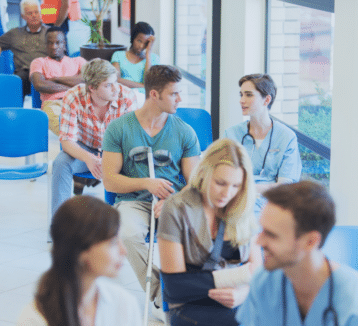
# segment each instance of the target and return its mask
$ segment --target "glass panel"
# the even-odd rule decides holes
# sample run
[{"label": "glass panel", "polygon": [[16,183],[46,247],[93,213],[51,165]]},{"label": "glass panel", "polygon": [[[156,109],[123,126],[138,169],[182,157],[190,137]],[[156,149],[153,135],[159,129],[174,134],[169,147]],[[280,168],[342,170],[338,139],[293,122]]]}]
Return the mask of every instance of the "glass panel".
[{"label": "glass panel", "polygon": [[315,153],[303,146],[299,144],[300,155],[301,153],[302,167],[302,172],[301,179],[314,179],[321,182],[328,187],[330,178],[330,161]]},{"label": "glass panel", "polygon": [[202,89],[194,84],[188,80],[184,78],[183,79],[180,84],[181,90],[180,97],[181,95],[182,102],[179,103],[179,107],[192,108],[201,108],[205,109],[205,89]]},{"label": "glass panel", "polygon": [[[175,5],[175,30],[175,65],[195,76],[201,79],[205,80],[206,76],[206,54],[207,20],[207,0],[176,0]],[[182,95],[183,99],[193,99],[195,96],[195,101],[188,100],[189,107],[201,107],[205,109],[205,97],[202,96],[203,91],[198,87],[189,82],[183,82],[183,90]],[[192,102],[195,103],[194,106],[190,106]]]},{"label": "glass panel", "polygon": [[[331,130],[332,91],[333,85],[333,64],[332,60],[333,52],[334,14],[301,6],[291,4],[276,0],[270,0],[270,8],[268,46],[268,65],[267,70],[278,85],[278,94],[271,110],[271,114],[281,120],[327,146],[330,146]],[[315,163],[325,164],[326,170],[330,165],[321,160],[314,160],[312,155],[304,154],[305,160],[310,157]],[[303,150],[305,154],[307,149]]]}]

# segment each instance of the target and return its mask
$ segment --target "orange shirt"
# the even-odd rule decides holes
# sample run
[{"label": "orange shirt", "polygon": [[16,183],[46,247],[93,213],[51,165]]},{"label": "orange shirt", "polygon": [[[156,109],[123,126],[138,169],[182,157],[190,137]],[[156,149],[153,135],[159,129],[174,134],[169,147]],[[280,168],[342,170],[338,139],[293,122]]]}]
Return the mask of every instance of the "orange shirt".
[{"label": "orange shirt", "polygon": [[[61,0],[44,0],[44,1],[41,5],[41,9],[42,19],[45,24],[52,24],[56,22],[59,12],[59,10],[61,6]],[[81,19],[81,12],[80,5],[78,0],[69,0],[69,3],[68,16],[71,21],[73,21]]]}]

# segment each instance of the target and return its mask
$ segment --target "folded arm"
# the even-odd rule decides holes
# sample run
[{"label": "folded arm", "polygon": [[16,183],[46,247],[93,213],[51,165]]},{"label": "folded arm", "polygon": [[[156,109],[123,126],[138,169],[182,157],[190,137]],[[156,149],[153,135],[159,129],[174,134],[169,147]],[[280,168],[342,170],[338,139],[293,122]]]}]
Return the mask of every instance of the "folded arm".
[{"label": "folded arm", "polygon": [[38,92],[43,93],[52,94],[61,92],[66,91],[71,87],[64,85],[63,85],[50,80],[47,80],[44,76],[44,75],[38,72],[34,72],[30,77],[32,83],[34,87]]},{"label": "folded arm", "polygon": [[57,77],[50,78],[49,81],[51,81],[60,84],[70,87],[73,87],[79,84],[84,82],[84,81],[80,72],[79,74],[73,76]]}]

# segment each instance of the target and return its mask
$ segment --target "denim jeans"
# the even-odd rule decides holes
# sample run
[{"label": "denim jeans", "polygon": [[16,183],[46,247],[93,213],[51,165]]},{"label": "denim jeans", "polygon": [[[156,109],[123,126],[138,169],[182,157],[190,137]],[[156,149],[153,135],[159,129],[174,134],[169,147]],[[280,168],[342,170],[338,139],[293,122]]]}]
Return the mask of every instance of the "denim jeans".
[{"label": "denim jeans", "polygon": [[199,326],[216,326],[220,325],[231,326],[237,326],[238,322],[234,319],[238,308],[230,309],[220,305],[214,306],[204,306],[196,305],[186,304],[178,308],[170,309],[170,326],[190,326],[194,325]]},{"label": "denim jeans", "polygon": [[[65,201],[71,197],[72,191],[72,181],[74,173],[80,173],[89,171],[87,165],[82,161],[74,158],[68,154],[63,151],[61,151],[58,155],[54,161],[53,165],[52,186],[52,216],[53,216],[61,204]],[[96,155],[98,154],[98,150],[89,147],[79,142],[77,144],[86,150]]]}]

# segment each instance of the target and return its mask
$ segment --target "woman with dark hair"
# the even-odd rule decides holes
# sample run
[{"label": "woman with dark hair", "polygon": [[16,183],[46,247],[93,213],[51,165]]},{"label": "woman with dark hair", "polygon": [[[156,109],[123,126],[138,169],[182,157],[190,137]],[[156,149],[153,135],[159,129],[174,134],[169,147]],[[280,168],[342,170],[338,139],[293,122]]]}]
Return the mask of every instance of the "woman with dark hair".
[{"label": "woman with dark hair", "polygon": [[106,277],[115,278],[121,267],[126,251],[119,237],[119,215],[118,211],[98,199],[88,196],[75,196],[61,205],[55,214],[51,228],[51,234],[53,242],[52,255],[52,266],[40,279],[34,301],[24,309],[17,325],[46,326],[90,326],[125,325],[136,326],[142,324],[138,306],[134,297],[118,285],[105,278]]},{"label": "woman with dark hair", "polygon": [[285,183],[298,182],[300,178],[302,168],[296,134],[289,128],[283,124],[271,118],[269,112],[276,96],[277,90],[275,83],[269,75],[265,74],[253,74],[244,76],[239,80],[242,114],[249,117],[250,119],[230,128],[225,131],[225,137],[238,141],[245,147],[249,154],[252,162],[256,188],[258,195],[255,206],[255,212],[258,216],[266,202],[260,194],[279,183]]},{"label": "woman with dark hair", "polygon": [[[152,53],[153,44],[155,39],[153,28],[148,24],[144,22],[138,22],[134,27],[130,38],[131,45],[129,51],[118,51],[113,54],[111,62],[118,71],[118,82],[130,88],[144,88],[144,75],[149,69],[153,65],[159,64],[159,58],[156,54]],[[144,89],[140,91],[144,93]]]},{"label": "woman with dark hair", "polygon": [[214,142],[207,150],[203,158],[190,178],[188,187],[166,199],[159,220],[157,236],[161,263],[161,273],[164,284],[164,300],[169,303],[171,326],[214,326],[218,325],[237,326],[235,315],[239,306],[243,303],[249,291],[249,283],[253,272],[262,262],[260,250],[254,241],[256,221],[253,211],[255,196],[254,184],[250,159],[243,146],[229,139],[222,139]]}]

